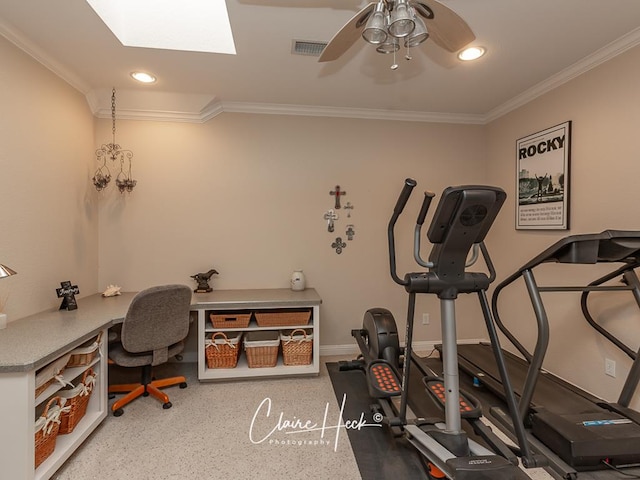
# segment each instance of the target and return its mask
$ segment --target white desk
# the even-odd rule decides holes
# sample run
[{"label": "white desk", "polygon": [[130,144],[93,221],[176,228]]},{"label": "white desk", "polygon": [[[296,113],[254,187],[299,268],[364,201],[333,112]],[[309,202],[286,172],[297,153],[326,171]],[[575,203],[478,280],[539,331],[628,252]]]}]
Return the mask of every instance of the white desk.
[{"label": "white desk", "polygon": [[85,416],[71,434],[58,436],[54,453],[34,470],[34,425],[36,408],[42,407],[42,400],[35,400],[35,374],[37,370],[103,331],[103,338],[107,338],[107,329],[115,321],[121,321],[125,315],[134,293],[126,293],[119,296],[104,298],[98,294],[78,300],[78,310],[50,310],[9,323],[6,329],[0,330],[0,423],[2,434],[0,438],[0,462],[3,478],[15,480],[48,479],[100,423],[107,415],[107,358],[106,341],[102,343],[93,368],[98,376]]},{"label": "white desk", "polygon": [[[93,367],[98,374],[98,380],[89,402],[87,413],[71,434],[58,436],[54,453],[34,470],[34,425],[36,409],[46,401],[48,394],[43,394],[35,400],[35,373],[39,369],[102,332],[105,340],[110,326],[123,320],[135,293],[130,291],[119,296],[105,298],[98,294],[79,299],[77,311],[49,310],[9,323],[6,329],[0,330],[0,459],[3,477],[12,480],[49,479],[57,470],[107,416],[107,342],[103,341]],[[287,289],[266,289],[262,290],[224,290],[203,294],[192,294],[192,310],[198,311],[199,339],[199,365],[204,361],[204,336],[208,330],[204,321],[207,311],[235,309],[256,309],[309,307],[313,310],[311,327],[314,331],[314,351],[312,365],[300,367],[276,367],[269,369],[233,369],[205,370],[202,379],[212,379],[301,374],[317,374],[319,362],[319,307],[321,299],[313,288],[297,293]],[[253,325],[248,329],[258,329]]]}]

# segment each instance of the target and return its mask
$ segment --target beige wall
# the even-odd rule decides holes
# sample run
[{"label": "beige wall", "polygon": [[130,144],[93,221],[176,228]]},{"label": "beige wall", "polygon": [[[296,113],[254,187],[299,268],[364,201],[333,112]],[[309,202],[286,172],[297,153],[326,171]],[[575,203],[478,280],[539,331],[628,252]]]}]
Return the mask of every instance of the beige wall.
[{"label": "beige wall", "polygon": [[87,180],[91,175],[94,146],[93,119],[84,96],[0,36],[0,109],[0,262],[16,270],[18,275],[0,280],[0,299],[7,299],[6,311],[9,321],[59,305],[55,290],[61,281],[70,280],[78,284],[82,293],[94,293],[97,287],[97,256],[98,252],[97,199]]},{"label": "beige wall", "polygon": [[[634,201],[639,167],[635,139],[640,112],[639,101],[640,47],[628,52],[486,126],[473,126],[238,114],[224,113],[204,124],[118,121],[118,142],[135,153],[133,173],[139,183],[132,195],[122,196],[112,189],[97,196],[91,185],[95,147],[110,140],[110,120],[93,120],[82,95],[1,38],[0,103],[4,108],[0,123],[0,230],[2,234],[0,261],[18,270],[20,275],[0,281],[0,295],[10,294],[6,311],[12,319],[58,305],[54,290],[62,280],[74,280],[85,296],[115,282],[128,291],[167,281],[193,284],[188,275],[214,267],[221,272],[213,281],[214,288],[287,288],[291,270],[300,267],[323,298],[321,343],[325,346],[353,345],[348,331],[359,326],[365,309],[374,306],[389,307],[402,327],[407,294],[389,279],[385,227],[404,178],[412,176],[420,183],[398,227],[399,272],[416,270],[411,257],[413,227],[424,188],[440,193],[448,184],[489,183],[506,188],[510,198],[487,241],[501,279],[562,235],[596,231],[640,228]],[[571,231],[515,231],[515,139],[567,120],[572,120]],[[554,334],[546,367],[604,397],[614,399],[630,362],[583,325],[575,294],[547,300]],[[335,234],[328,234],[322,215],[334,202],[327,192],[339,183],[355,207],[351,219],[357,234],[340,256],[329,245],[348,223],[343,210]],[[640,341],[636,308],[629,300],[597,297],[594,304],[611,326],[636,346]],[[531,315],[521,308],[528,300],[520,287],[504,303],[502,313],[531,344]],[[474,297],[462,298],[458,306],[460,338],[485,337]],[[417,313],[431,313],[432,325],[416,327],[416,340],[436,340],[440,337],[438,301],[420,297]],[[551,266],[538,280],[581,281],[594,275],[583,268],[569,274],[565,268]],[[604,357],[617,360],[618,379],[603,376]]]},{"label": "beige wall", "polygon": [[[132,195],[123,196],[112,190],[103,195],[100,210],[100,287],[113,282],[133,291],[157,283],[173,281],[195,285],[189,275],[214,267],[221,273],[213,279],[213,288],[287,288],[292,270],[303,268],[309,285],[317,289],[322,299],[321,345],[354,345],[349,330],[360,327],[365,309],[377,306],[389,308],[401,325],[406,311],[406,292],[389,279],[385,228],[405,178],[411,176],[420,182],[402,223],[398,227],[400,272],[417,270],[412,258],[413,228],[425,188],[438,192],[452,183],[476,183],[484,179],[484,142],[482,126],[450,125],[224,113],[202,125],[129,121],[118,121],[118,143],[134,151],[134,176],[139,182]],[[338,183],[348,194],[341,200],[355,205],[350,220],[342,209],[333,234],[328,233],[323,214],[332,207],[335,199],[328,194]],[[417,340],[435,340],[440,337],[438,304],[434,299],[421,298],[418,311],[431,313],[432,325],[417,327]],[[484,337],[482,325],[476,321],[474,298],[461,301],[461,333],[468,338]],[[357,233],[339,256],[330,246],[338,235],[346,240],[345,227],[352,222]],[[99,120],[97,139],[109,139],[110,121]]]},{"label": "beige wall", "polygon": [[[640,167],[637,143],[640,120],[640,48],[635,48],[488,125],[486,131],[489,181],[505,187],[510,197],[489,239],[502,253],[495,259],[500,280],[557,240],[569,234],[600,232],[606,229],[640,229],[637,198]],[[515,231],[516,170],[515,143],[518,138],[568,120],[572,120],[571,186],[570,199],[571,223],[569,231]],[[631,361],[595,333],[584,321],[579,306],[580,294],[544,294],[552,327],[550,351],[545,367],[607,399],[616,399]],[[640,326],[638,310],[630,295],[592,294],[593,313],[599,313],[603,323],[636,348],[640,342]],[[501,295],[501,311],[506,319],[532,347],[535,334],[529,309],[521,307],[528,302],[522,283]],[[539,270],[535,277],[539,284],[574,284],[596,279],[604,269],[591,266],[548,265]],[[618,376],[614,379],[604,375],[604,357],[617,361]],[[640,395],[636,395],[635,408],[640,407]]]}]

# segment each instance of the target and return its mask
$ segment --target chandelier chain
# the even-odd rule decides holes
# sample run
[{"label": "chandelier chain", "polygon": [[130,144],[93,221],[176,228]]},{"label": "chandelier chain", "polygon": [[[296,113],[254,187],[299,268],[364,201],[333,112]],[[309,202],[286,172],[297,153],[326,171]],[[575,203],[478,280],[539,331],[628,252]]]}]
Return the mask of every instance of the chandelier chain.
[{"label": "chandelier chain", "polygon": [[115,114],[116,108],[115,91],[115,87],[112,88],[111,106],[112,128],[112,132],[113,142],[111,143],[115,144],[116,122],[116,118]]}]

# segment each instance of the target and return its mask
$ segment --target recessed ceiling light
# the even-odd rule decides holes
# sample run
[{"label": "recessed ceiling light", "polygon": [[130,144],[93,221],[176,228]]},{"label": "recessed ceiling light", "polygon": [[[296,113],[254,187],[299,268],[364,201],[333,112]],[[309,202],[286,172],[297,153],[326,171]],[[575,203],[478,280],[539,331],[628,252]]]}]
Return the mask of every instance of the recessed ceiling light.
[{"label": "recessed ceiling light", "polygon": [[458,53],[458,58],[463,61],[470,61],[475,60],[481,57],[486,53],[486,48],[478,46],[474,46],[465,49]]},{"label": "recessed ceiling light", "polygon": [[130,74],[132,78],[142,83],[155,83],[157,79],[156,78],[155,76],[146,72],[139,71],[135,71]]}]

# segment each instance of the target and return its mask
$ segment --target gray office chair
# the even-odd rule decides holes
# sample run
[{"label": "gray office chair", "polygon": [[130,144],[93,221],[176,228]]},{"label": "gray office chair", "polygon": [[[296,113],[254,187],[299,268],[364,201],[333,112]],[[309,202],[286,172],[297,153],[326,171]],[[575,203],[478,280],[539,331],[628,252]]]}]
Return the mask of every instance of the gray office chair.
[{"label": "gray office chair", "polygon": [[140,292],[133,298],[121,328],[120,341],[109,346],[109,362],[124,367],[142,367],[142,375],[141,382],[136,384],[114,385],[109,387],[109,393],[128,393],[124,397],[114,402],[111,409],[115,417],[123,414],[122,407],[138,397],[152,395],[161,401],[165,410],[172,406],[167,395],[159,389],[178,384],[182,389],[187,387],[185,376],[181,376],[156,380],[152,380],[152,367],[167,362],[169,358],[179,354],[184,348],[184,340],[188,334],[190,317],[191,289],[184,285],[166,285],[152,287]]}]

